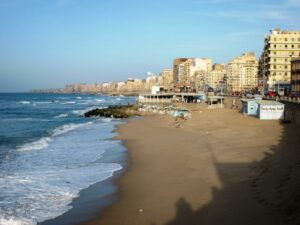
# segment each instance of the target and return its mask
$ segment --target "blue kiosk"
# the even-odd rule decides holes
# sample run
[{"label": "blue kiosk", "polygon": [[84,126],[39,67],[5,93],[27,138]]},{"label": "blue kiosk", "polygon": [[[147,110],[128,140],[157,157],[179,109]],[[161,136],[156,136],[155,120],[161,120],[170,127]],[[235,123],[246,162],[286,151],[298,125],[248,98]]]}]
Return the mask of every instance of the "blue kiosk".
[{"label": "blue kiosk", "polygon": [[242,113],[250,116],[256,116],[258,115],[258,111],[259,107],[257,103],[257,99],[241,99],[242,105]]}]

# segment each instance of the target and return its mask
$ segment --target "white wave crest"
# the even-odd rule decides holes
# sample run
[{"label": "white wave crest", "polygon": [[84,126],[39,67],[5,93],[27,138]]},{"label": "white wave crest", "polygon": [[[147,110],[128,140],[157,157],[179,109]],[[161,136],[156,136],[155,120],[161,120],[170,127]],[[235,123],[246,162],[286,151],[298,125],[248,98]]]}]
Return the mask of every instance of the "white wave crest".
[{"label": "white wave crest", "polygon": [[48,101],[37,101],[33,103],[37,104],[51,104],[54,102]]},{"label": "white wave crest", "polygon": [[[44,137],[37,141],[27,143],[23,145],[18,148],[18,151],[23,151],[40,150],[45,148],[49,146],[49,144],[52,140],[51,137]],[[52,131],[52,137],[55,137],[69,132],[80,127],[81,127],[93,124],[93,122],[86,122],[88,123],[76,124],[67,124],[57,128]],[[1,222],[0,224],[1,225]]]},{"label": "white wave crest", "polygon": [[7,219],[1,218],[0,219],[0,225],[36,225],[37,223],[33,221],[29,220],[24,220],[26,219],[20,220],[12,218]]},{"label": "white wave crest", "polygon": [[40,139],[40,140],[25,144],[17,149],[20,151],[25,151],[36,150],[40,150],[48,146],[49,144],[52,140],[51,138],[47,137],[43,138]]},{"label": "white wave crest", "polygon": [[99,119],[103,122],[104,122],[108,123],[113,121],[113,118],[103,118]]},{"label": "white wave crest", "polygon": [[86,122],[88,123],[76,124],[70,124],[64,125],[53,130],[53,132],[52,136],[57,136],[68,132],[80,127],[83,127],[84,126],[93,124],[93,122]]},{"label": "white wave crest", "polygon": [[68,116],[68,114],[60,114],[60,115],[53,117],[56,118],[64,118]]},{"label": "white wave crest", "polygon": [[82,99],[82,97],[76,97],[76,99]]},{"label": "white wave crest", "polygon": [[73,114],[82,115],[91,110],[95,109],[95,107],[91,107],[86,109],[80,110],[73,110],[72,112]]},{"label": "white wave crest", "polygon": [[76,102],[74,101],[70,101],[62,103],[63,104],[76,104]]},{"label": "white wave crest", "polygon": [[28,101],[21,101],[17,103],[21,104],[30,104],[30,102]]}]

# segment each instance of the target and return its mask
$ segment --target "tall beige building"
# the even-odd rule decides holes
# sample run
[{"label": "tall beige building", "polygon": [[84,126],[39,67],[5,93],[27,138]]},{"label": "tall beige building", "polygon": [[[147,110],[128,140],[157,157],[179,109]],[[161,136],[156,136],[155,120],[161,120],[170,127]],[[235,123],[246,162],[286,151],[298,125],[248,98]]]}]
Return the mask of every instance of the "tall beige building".
[{"label": "tall beige building", "polygon": [[263,52],[261,58],[260,56],[259,79],[264,80],[264,90],[275,90],[276,84],[286,82],[286,83],[290,82],[291,78],[291,58],[299,55],[300,49],[300,31],[283,31],[279,29],[271,30],[270,34],[265,36],[265,40]]},{"label": "tall beige building", "polygon": [[226,68],[224,64],[214,64],[211,71],[208,75],[207,80],[207,84],[213,88],[215,88],[214,89],[218,87],[219,82],[224,80],[224,76],[226,75]]},{"label": "tall beige building", "polygon": [[175,84],[179,83],[183,83],[190,84],[193,86],[197,86],[200,80],[201,81],[206,81],[206,77],[209,72],[211,71],[212,67],[212,60],[207,58],[179,58],[174,60],[173,68],[174,80]]},{"label": "tall beige building", "polygon": [[175,84],[179,83],[183,78],[182,78],[184,75],[184,63],[189,59],[187,58],[177,58],[173,60],[173,80]]},{"label": "tall beige building", "polygon": [[258,62],[253,51],[248,53],[245,53],[231,60],[227,66],[227,76],[228,80],[227,80],[230,90],[236,92],[241,92],[250,91],[256,88],[257,88],[258,80]]},{"label": "tall beige building", "polygon": [[169,86],[173,84],[173,69],[164,69],[160,74],[160,75],[162,78],[162,82],[164,86]]}]

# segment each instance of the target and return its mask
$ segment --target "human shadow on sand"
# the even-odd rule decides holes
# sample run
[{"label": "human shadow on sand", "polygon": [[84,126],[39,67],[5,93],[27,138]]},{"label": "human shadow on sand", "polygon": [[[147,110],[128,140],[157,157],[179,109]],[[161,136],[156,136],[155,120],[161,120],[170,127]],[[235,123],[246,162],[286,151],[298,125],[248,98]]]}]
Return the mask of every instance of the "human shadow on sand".
[{"label": "human shadow on sand", "polygon": [[[295,124],[282,124],[283,130],[278,145],[271,146],[269,150],[261,161],[257,161],[250,163],[224,163],[215,161],[214,165],[222,184],[222,188],[212,187],[212,198],[210,202],[203,206],[197,209],[193,209],[190,203],[183,197],[179,198],[175,205],[176,213],[175,217],[164,225],[300,225],[300,178],[300,126]],[[225,171],[242,170],[246,168],[251,168],[251,173],[245,173],[245,179],[235,182],[230,182]],[[155,225],[155,218],[154,221],[151,225]]]}]

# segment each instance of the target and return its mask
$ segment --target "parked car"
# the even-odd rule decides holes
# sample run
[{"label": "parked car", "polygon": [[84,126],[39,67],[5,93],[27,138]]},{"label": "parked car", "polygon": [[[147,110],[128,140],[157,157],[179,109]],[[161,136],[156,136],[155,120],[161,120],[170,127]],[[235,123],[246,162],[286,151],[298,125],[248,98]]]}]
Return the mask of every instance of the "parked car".
[{"label": "parked car", "polygon": [[270,97],[273,98],[278,96],[278,93],[274,91],[267,91],[265,94],[266,97]]}]

